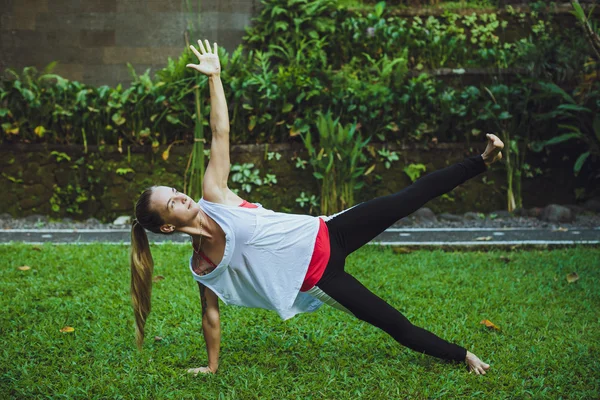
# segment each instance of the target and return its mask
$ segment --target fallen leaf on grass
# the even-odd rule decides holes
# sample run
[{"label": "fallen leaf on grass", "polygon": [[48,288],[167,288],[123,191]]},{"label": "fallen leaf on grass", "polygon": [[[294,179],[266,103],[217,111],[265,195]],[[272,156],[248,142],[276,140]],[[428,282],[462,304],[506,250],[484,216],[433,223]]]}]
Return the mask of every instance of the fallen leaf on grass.
[{"label": "fallen leaf on grass", "polygon": [[480,241],[488,241],[492,240],[492,236],[486,236],[482,237],[478,237],[473,240]]},{"label": "fallen leaf on grass", "polygon": [[483,319],[480,323],[485,325],[486,327],[498,330],[499,332],[500,328],[498,327],[490,321],[486,319],[484,321]]},{"label": "fallen leaf on grass", "polygon": [[578,280],[579,278],[578,274],[575,272],[573,272],[566,275],[566,280],[567,278],[568,283],[572,283]]},{"label": "fallen leaf on grass", "polygon": [[22,271],[26,271],[31,269],[31,267],[24,265],[26,266],[19,266],[18,269]]},{"label": "fallen leaf on grass", "polygon": [[60,332],[66,333],[70,333],[74,331],[74,328],[69,326],[66,326],[62,328],[61,327]]},{"label": "fallen leaf on grass", "polygon": [[412,250],[406,247],[393,247],[392,249],[394,253],[399,254],[408,254],[412,252]]},{"label": "fallen leaf on grass", "polygon": [[155,336],[154,339],[156,341],[161,341],[163,338],[159,336]]},{"label": "fallen leaf on grass", "polygon": [[36,246],[35,246],[31,248],[33,249],[32,250],[36,251],[41,252],[41,248]]},{"label": "fallen leaf on grass", "polygon": [[165,279],[165,277],[160,275],[158,275],[153,278],[153,282],[157,282]]}]

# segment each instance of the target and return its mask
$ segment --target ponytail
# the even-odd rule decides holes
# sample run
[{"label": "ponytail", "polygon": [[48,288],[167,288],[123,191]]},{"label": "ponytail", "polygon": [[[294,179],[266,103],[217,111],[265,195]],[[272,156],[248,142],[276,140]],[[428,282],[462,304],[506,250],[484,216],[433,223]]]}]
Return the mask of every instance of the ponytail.
[{"label": "ponytail", "polygon": [[143,227],[139,224],[137,220],[133,221],[131,233],[131,251],[130,255],[131,275],[131,291],[132,303],[134,311],[136,328],[136,339],[137,347],[141,350],[144,338],[144,329],[147,318],[151,310],[151,301],[152,281],[154,265],[147,236]]}]

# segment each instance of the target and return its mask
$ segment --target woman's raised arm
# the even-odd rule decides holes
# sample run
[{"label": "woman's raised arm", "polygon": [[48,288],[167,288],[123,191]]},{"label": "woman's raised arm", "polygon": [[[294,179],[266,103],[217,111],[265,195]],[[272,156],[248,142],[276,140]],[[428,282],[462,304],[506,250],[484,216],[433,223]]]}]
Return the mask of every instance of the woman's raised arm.
[{"label": "woman's raised arm", "polygon": [[209,43],[205,41],[206,49],[201,40],[198,40],[199,51],[193,46],[189,46],[199,60],[199,64],[190,64],[186,65],[208,76],[211,108],[210,117],[210,123],[212,135],[210,159],[203,180],[203,195],[206,200],[218,203],[225,203],[230,195],[227,183],[230,170],[229,139],[230,126],[227,105],[223,87],[220,77],[221,69],[216,42],[212,50]]}]

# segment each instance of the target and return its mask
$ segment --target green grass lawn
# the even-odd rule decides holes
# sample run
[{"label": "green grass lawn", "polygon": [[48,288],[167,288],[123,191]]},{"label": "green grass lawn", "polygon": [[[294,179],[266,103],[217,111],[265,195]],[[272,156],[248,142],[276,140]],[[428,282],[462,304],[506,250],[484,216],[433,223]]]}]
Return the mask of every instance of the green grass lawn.
[{"label": "green grass lawn", "polygon": [[[600,248],[507,252],[459,252],[423,251],[399,255],[390,249],[372,246],[359,250],[348,259],[347,269],[378,295],[400,309],[412,322],[470,350],[492,365],[486,376],[470,375],[462,364],[449,363],[406,349],[378,330],[326,306],[314,313],[300,315],[283,323],[274,312],[230,306],[221,306],[222,334],[221,366],[216,376],[187,376],[186,369],[206,365],[197,287],[187,268],[188,246],[173,245],[153,246],[157,274],[166,277],[154,285],[153,308],[147,327],[147,339],[143,353],[136,350],[129,292],[128,245],[54,246],[0,245],[0,398],[95,398],[297,399],[483,398],[600,398]],[[500,327],[501,331],[490,330],[479,322],[486,318]],[[581,278],[574,283],[567,283],[566,274],[575,271]],[[65,325],[76,328],[72,333],[59,332]],[[31,266],[29,271],[18,270],[21,265]]]}]

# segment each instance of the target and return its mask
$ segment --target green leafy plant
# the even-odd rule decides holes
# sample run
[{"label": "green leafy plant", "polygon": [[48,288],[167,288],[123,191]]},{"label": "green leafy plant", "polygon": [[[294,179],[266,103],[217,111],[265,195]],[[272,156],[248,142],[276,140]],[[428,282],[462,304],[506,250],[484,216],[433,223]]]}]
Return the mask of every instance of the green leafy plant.
[{"label": "green leafy plant", "polygon": [[386,148],[382,148],[382,149],[377,150],[377,154],[380,156],[380,160],[383,162],[386,169],[389,169],[393,163],[394,162],[399,160],[398,154],[394,151],[390,151],[390,150]]},{"label": "green leafy plant", "polygon": [[[600,156],[600,115],[594,112],[590,108],[578,103],[575,99],[564,90],[555,84],[542,82],[540,85],[544,90],[538,97],[548,100],[551,97],[559,97],[560,103],[555,109],[548,113],[538,116],[539,120],[550,120],[556,122],[563,122],[558,124],[559,130],[558,135],[546,140],[533,142],[531,146],[532,151],[541,152],[545,147],[557,145],[569,141],[576,140],[585,143],[586,150],[580,154],[574,164],[573,169],[575,175],[578,175],[586,161],[591,155],[595,157]],[[596,99],[600,99],[600,93],[596,93]]]},{"label": "green leafy plant", "polygon": [[313,169],[313,176],[319,181],[321,190],[321,197],[320,211],[324,214],[329,215],[354,205],[354,191],[361,188],[365,183],[358,179],[364,174],[366,158],[362,151],[371,138],[363,140],[362,135],[356,130],[356,124],[341,125],[338,118],[334,119],[329,111],[328,113],[319,115],[316,122],[316,126],[318,133],[318,141],[313,143],[311,131],[301,137],[309,154],[309,162]]},{"label": "green leafy plant", "polygon": [[300,193],[299,197],[295,199],[296,203],[298,203],[300,207],[305,208],[307,205],[308,209],[308,213],[312,213],[313,209],[315,209],[319,207],[319,201],[318,197],[313,194],[306,194],[304,191]]},{"label": "green leafy plant", "polygon": [[124,176],[122,175],[126,175],[129,173],[135,173],[135,172],[132,168],[126,167],[124,168],[117,168],[115,172],[119,175]]},{"label": "green leafy plant", "polygon": [[65,161],[69,162],[71,161],[71,157],[65,153],[63,152],[56,151],[52,151],[51,154],[51,155],[55,156],[56,160],[60,163],[60,162]]},{"label": "green leafy plant", "polygon": [[407,166],[403,168],[403,170],[408,176],[412,182],[414,182],[421,176],[423,172],[426,172],[426,166],[422,164],[416,164],[412,163]]}]

